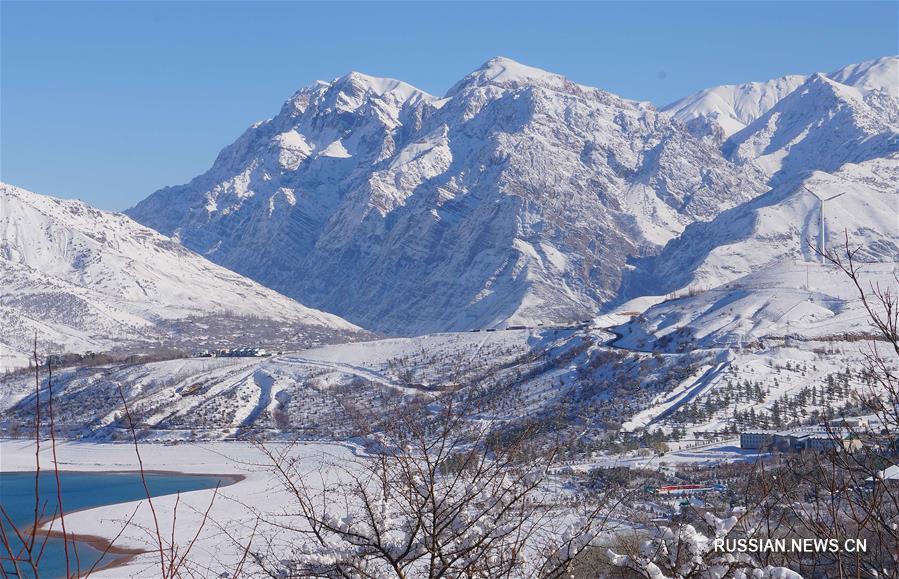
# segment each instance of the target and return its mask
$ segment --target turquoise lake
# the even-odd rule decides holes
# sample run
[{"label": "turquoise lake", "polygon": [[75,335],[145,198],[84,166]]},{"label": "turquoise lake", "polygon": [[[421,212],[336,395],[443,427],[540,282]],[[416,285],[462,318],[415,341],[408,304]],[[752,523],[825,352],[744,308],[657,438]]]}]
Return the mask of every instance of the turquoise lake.
[{"label": "turquoise lake", "polygon": [[[139,473],[131,472],[61,472],[62,501],[66,512],[144,499],[146,496]],[[17,472],[13,473],[0,473],[0,504],[20,530],[30,529],[34,518],[34,493],[35,477],[33,472]],[[152,497],[212,488],[220,482],[224,486],[233,481],[216,475],[195,475],[160,473],[147,473],[146,478]],[[39,571],[42,578],[66,577],[66,565],[63,541],[59,539],[50,539],[40,560]],[[41,505],[48,517],[57,509],[57,500],[55,476],[52,472],[41,472],[39,488]],[[103,554],[82,541],[77,543],[81,572],[86,572]],[[9,574],[13,572],[13,566],[4,549],[0,549],[3,567]],[[12,528],[5,519],[1,522],[8,535],[12,534]],[[114,559],[116,555],[107,554],[101,563],[105,564]],[[24,577],[32,576],[28,570],[19,565]],[[16,548],[23,544],[13,536]],[[127,518],[131,514],[122,512],[121,518]],[[58,521],[52,529],[60,530]]]}]

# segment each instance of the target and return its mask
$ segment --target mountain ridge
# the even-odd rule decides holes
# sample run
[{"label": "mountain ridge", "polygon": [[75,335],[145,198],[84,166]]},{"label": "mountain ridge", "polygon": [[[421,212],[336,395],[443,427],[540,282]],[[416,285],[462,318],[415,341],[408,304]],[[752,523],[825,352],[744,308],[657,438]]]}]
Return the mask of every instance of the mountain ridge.
[{"label": "mountain ridge", "polygon": [[127,211],[133,218],[171,236],[207,257],[312,306],[336,313],[361,325],[390,333],[420,333],[534,321],[559,321],[582,318],[613,297],[628,256],[660,247],[695,220],[706,220],[765,191],[765,175],[753,165],[736,166],[716,148],[648,104],[628,100],[507,59],[497,57],[461,80],[441,99],[350,89],[338,83],[319,83],[296,92],[272,119],[256,124],[222,152],[211,169],[186,185],[164,188]]}]

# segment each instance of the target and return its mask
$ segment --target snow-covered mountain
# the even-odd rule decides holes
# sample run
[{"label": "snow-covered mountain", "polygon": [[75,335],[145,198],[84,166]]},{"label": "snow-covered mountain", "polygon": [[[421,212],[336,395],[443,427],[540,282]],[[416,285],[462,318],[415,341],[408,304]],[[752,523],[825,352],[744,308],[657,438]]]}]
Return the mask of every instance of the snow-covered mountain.
[{"label": "snow-covered mountain", "polygon": [[[812,78],[806,75],[788,75],[771,80],[732,85],[724,85],[705,89],[665,106],[662,110],[670,113],[678,120],[690,126],[694,131],[725,138],[737,133],[772,109],[782,99]],[[872,93],[883,92],[896,97],[899,84],[899,59],[893,55],[847,66],[823,76],[844,85],[854,88],[864,96]]]},{"label": "snow-covered mountain", "polygon": [[866,94],[872,92],[886,92],[899,99],[898,89],[899,91],[899,56],[885,56],[880,58],[866,61],[856,64],[852,64],[832,72],[827,75],[830,79],[855,88]]},{"label": "snow-covered mountain", "polygon": [[882,91],[864,92],[819,74],[811,77],[767,112],[730,138],[722,147],[726,155],[737,162],[754,164],[773,176],[773,184],[818,170],[830,172],[836,171],[845,163],[860,163],[866,160],[880,158],[899,152],[899,96]]},{"label": "snow-covered mountain", "polygon": [[162,345],[201,348],[219,344],[272,344],[287,339],[300,345],[364,335],[359,328],[334,315],[311,309],[241,276],[216,265],[125,216],[93,209],[82,202],[52,198],[0,183],[0,313],[2,364],[5,369],[23,363],[36,333],[42,350],[57,353],[132,349],[136,351]]},{"label": "snow-covered mountain", "polygon": [[634,102],[504,58],[495,58],[457,83],[443,98],[434,98],[403,83],[354,73],[331,82],[320,82],[297,92],[273,119],[256,124],[221,153],[211,169],[186,185],[162,189],[127,212],[132,218],[175,238],[210,259],[310,305],[331,311],[365,327],[404,334],[535,321],[569,320],[586,317],[615,295],[627,256],[654,251],[696,220],[706,220],[765,191],[764,174],[751,164],[739,166],[725,159],[715,144],[691,134],[683,125],[645,103]]},{"label": "snow-covered mountain", "polygon": [[[747,240],[729,268],[743,271],[757,259],[792,256],[799,242],[768,248],[767,226],[793,231],[788,236],[806,236],[816,210],[813,197],[799,202],[759,229],[746,224],[758,207],[781,206],[802,180],[831,178],[855,192],[838,203],[859,203],[871,221],[853,224],[852,237],[887,239],[873,254],[888,255],[894,245],[888,175],[899,145],[899,99],[894,56],[821,74],[782,77],[771,82],[713,88],[668,107],[664,112],[505,58],[492,59],[437,98],[402,82],[354,73],[299,90],[273,119],[258,123],[222,151],[211,169],[186,185],[162,189],[128,211],[133,218],[172,237],[210,259],[304,303],[338,314],[364,327],[400,334],[584,318],[608,302],[659,286],[707,282],[694,266],[737,239]],[[666,256],[680,246],[683,256],[665,265],[640,259],[634,272],[627,260],[657,254],[667,243]],[[712,223],[718,233],[687,242]],[[667,267],[672,277],[653,277]]]},{"label": "snow-covered mountain", "polygon": [[722,144],[725,155],[738,164],[754,165],[769,175],[769,192],[721,213],[712,221],[693,224],[668,244],[659,254],[634,261],[635,268],[627,272],[618,301],[645,294],[663,294],[685,288],[714,288],[775,264],[798,259],[813,261],[820,227],[820,204],[813,194],[826,198],[841,195],[825,205],[825,245],[829,248],[844,242],[844,232],[853,246],[861,248],[860,259],[893,262],[899,255],[899,118],[899,58],[887,57],[843,68],[827,75],[815,74],[804,78],[797,88],[775,102],[766,102],[767,109]]}]

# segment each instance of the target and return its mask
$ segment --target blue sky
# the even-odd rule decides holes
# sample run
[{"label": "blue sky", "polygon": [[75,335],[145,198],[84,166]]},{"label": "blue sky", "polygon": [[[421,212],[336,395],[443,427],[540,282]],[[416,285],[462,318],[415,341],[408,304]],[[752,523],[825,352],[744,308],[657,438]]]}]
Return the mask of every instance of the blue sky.
[{"label": "blue sky", "polygon": [[291,93],[315,80],[338,77],[351,70],[398,78],[440,95],[456,81],[494,55],[504,55],[628,97],[662,105],[706,86],[772,78],[783,74],[833,70],[849,63],[897,53],[898,2],[678,2],[480,3],[398,2],[261,3],[13,2],[0,2],[0,122],[0,180],[47,194],[80,198],[102,208],[121,211],[160,187],[184,182],[208,168],[221,148],[235,139],[252,122],[273,116]]}]

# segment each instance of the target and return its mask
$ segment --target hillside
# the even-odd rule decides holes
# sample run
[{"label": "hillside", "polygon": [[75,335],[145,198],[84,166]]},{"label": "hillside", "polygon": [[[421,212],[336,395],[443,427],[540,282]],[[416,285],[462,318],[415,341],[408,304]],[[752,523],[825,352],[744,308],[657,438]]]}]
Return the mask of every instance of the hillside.
[{"label": "hillside", "polygon": [[285,342],[305,345],[367,336],[357,327],[333,315],[311,309],[206,260],[169,239],[121,215],[94,209],[81,202],[55,199],[4,184],[0,186],[0,317],[3,326],[2,347],[4,369],[26,363],[36,333],[42,353],[129,351],[133,353],[161,347],[200,349],[215,346],[249,344],[274,346]]},{"label": "hillside", "polygon": [[825,247],[829,249],[842,247],[847,236],[852,247],[861,247],[859,258],[865,261],[894,263],[899,253],[899,228],[895,219],[899,212],[899,197],[895,185],[899,176],[899,155],[856,164],[846,164],[832,174],[819,171],[812,173],[804,180],[786,183],[751,201],[726,211],[711,221],[692,225],[677,239],[668,243],[658,255],[634,260],[624,280],[618,302],[645,294],[658,295],[689,288],[710,289],[787,260],[819,261],[815,252],[820,231],[820,204],[812,193],[824,198],[841,195],[825,204]]}]

